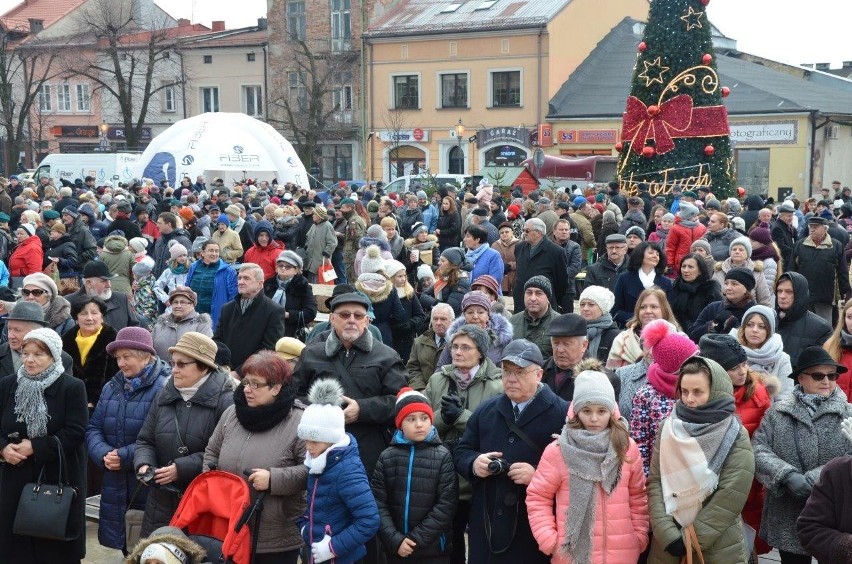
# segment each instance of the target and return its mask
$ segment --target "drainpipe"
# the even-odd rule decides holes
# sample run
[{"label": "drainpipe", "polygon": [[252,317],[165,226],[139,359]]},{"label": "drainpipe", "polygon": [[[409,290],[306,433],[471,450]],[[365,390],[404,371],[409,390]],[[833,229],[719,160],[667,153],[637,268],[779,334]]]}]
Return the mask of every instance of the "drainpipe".
[{"label": "drainpipe", "polygon": [[816,120],[818,113],[817,109],[810,112],[811,130],[810,150],[809,169],[809,173],[807,185],[807,190],[806,199],[814,189],[813,185],[815,164],[814,161],[816,135],[817,130],[828,124],[831,120],[826,119],[821,125],[817,125]]},{"label": "drainpipe", "polygon": [[541,113],[542,81],[539,79],[542,75],[542,36],[545,29],[543,24],[539,29],[537,40],[537,75],[539,78],[537,81],[536,114],[536,124],[541,123],[542,118]]},{"label": "drainpipe", "polygon": [[184,58],[182,52],[178,52],[178,56],[180,57],[181,86],[182,101],[182,105],[183,119],[187,118],[186,86],[186,80],[184,64]]},{"label": "drainpipe", "polygon": [[365,11],[365,0],[359,1],[361,50],[359,55],[360,59],[360,87],[361,128],[362,154],[363,164],[362,168],[363,178],[368,181],[372,180],[367,173],[371,166],[371,162],[368,163],[367,157],[372,158],[371,151],[368,151],[368,143],[372,143],[368,136],[368,129],[366,117],[366,68],[365,64],[366,56],[365,50],[366,42],[364,37],[366,20]]},{"label": "drainpipe", "polygon": [[264,70],[263,68],[264,80],[263,94],[264,112],[266,116],[265,122],[268,123],[269,111],[269,98],[268,91],[269,93],[268,82],[268,41],[263,43]]}]

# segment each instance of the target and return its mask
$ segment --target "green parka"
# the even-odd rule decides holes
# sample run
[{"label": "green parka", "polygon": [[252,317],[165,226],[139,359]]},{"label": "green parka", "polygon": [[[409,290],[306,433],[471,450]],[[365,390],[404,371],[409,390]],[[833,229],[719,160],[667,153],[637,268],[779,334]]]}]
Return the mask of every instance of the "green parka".
[{"label": "green parka", "polygon": [[[750,491],[755,469],[754,456],[747,430],[741,426],[739,435],[722,466],[716,490],[704,500],[702,508],[695,519],[694,526],[705,562],[709,563],[744,564],[748,561],[743,535],[741,513]],[[649,479],[647,484],[653,540],[648,564],[679,564],[681,559],[666,552],[665,548],[682,535],[682,530],[673,517],[667,513],[664,505],[660,471],[660,432],[658,432],[655,442]],[[727,374],[717,363],[697,357],[705,362],[712,375],[710,399],[715,399],[725,394],[732,395],[733,387]],[[660,427],[660,431],[670,422],[668,417]]]}]

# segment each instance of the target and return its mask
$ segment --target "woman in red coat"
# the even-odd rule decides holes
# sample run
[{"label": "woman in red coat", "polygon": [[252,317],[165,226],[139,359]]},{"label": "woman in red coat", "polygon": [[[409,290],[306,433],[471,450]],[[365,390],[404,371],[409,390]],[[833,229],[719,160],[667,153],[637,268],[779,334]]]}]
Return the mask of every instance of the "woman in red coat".
[{"label": "woman in red coat", "polygon": [[[706,334],[700,338],[699,346],[702,356],[713,358],[726,370],[731,379],[734,389],[735,409],[750,438],[759,426],[764,415],[772,404],[772,397],[780,391],[780,384],[777,378],[752,370],[748,368],[746,352],[734,336],[729,334]],[[745,523],[756,531],[760,531],[760,525],[765,492],[763,487],[755,478],[741,516]],[[757,561],[753,554],[767,554],[772,548],[756,535],[751,561]]]},{"label": "woman in red coat", "polygon": [[675,278],[680,271],[681,260],[689,253],[692,243],[703,236],[707,228],[697,220],[699,211],[697,207],[685,202],[681,202],[674,226],[672,226],[666,239],[665,253],[670,267],[671,278]]},{"label": "woman in red coat", "polygon": [[35,226],[28,223],[23,223],[16,229],[15,233],[18,240],[18,245],[12,254],[9,259],[9,266],[10,276],[15,277],[22,277],[37,272],[41,272],[43,267],[43,252],[41,240],[38,236],[35,236]]},{"label": "woman in red coat", "polygon": [[257,224],[254,230],[254,243],[246,252],[244,256],[244,262],[258,264],[264,272],[264,280],[270,280],[276,273],[276,261],[281,252],[285,250],[284,245],[278,241],[274,240],[274,230],[271,224],[265,220],[261,220]]},{"label": "woman in red coat", "polygon": [[852,396],[852,361],[852,300],[847,300],[839,316],[835,329],[831,336],[825,343],[823,347],[835,361],[847,367],[847,372],[840,374],[837,380],[837,386],[845,393],[848,401]]}]

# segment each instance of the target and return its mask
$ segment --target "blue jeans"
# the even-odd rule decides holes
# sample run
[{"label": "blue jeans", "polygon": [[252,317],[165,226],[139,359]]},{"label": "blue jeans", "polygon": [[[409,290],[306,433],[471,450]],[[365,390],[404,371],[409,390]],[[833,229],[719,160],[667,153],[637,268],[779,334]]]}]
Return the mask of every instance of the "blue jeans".
[{"label": "blue jeans", "polygon": [[342,255],[342,251],[336,251],[332,255],[332,266],[334,267],[337,278],[334,284],[347,284],[348,282],[347,276],[346,267],[343,263]]}]

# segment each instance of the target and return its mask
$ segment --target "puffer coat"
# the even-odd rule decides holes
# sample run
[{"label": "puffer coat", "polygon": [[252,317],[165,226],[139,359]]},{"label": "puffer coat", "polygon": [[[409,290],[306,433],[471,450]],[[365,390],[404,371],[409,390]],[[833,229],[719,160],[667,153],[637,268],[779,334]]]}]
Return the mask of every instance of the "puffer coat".
[{"label": "puffer coat", "polygon": [[[264,275],[264,280],[268,280],[276,275],[276,261],[281,252],[284,250],[284,246],[281,242],[274,240],[274,228],[267,220],[260,220],[254,228],[254,244],[246,250],[244,257],[244,262],[258,264],[263,269]],[[268,234],[269,240],[266,246],[261,246],[257,241],[259,235],[264,232]]]},{"label": "puffer coat", "polygon": [[732,228],[728,227],[715,232],[707,231],[702,237],[711,245],[711,254],[714,260],[718,262],[725,261],[730,255],[730,243],[736,238],[742,235]]},{"label": "puffer coat", "polygon": [[[595,564],[619,564],[636,562],[648,543],[649,519],[645,477],[639,452],[635,443],[631,440],[621,471],[620,480],[610,495],[606,494],[600,486],[596,486],[597,501],[594,513],[593,540],[591,559]],[[555,564],[569,564],[573,560],[560,550],[565,540],[567,513],[570,508],[570,476],[558,442],[554,441],[547,446],[527,490],[526,501],[531,529],[541,552],[552,556],[551,562]]]},{"label": "puffer coat", "polygon": [[[184,401],[171,378],[154,400],[139,434],[133,464],[134,472],[144,465],[155,467],[164,467],[173,463],[177,466],[178,479],[171,485],[183,490],[202,472],[203,453],[217,424],[226,408],[233,404],[234,381],[223,371],[213,371],[205,382],[188,401]],[[146,503],[141,535],[146,537],[155,529],[168,524],[180,501],[177,494],[158,487],[150,488]],[[182,454],[178,449],[183,446],[188,449],[188,454]]]},{"label": "puffer coat", "polygon": [[450,452],[442,445],[434,426],[423,442],[415,443],[405,438],[401,430],[396,431],[389,447],[381,454],[371,479],[371,487],[378,506],[381,522],[379,533],[390,562],[407,561],[398,556],[398,549],[404,538],[409,538],[417,544],[411,557],[418,562],[446,562],[451,553],[452,525],[458,499],[458,489],[457,478]]},{"label": "puffer coat", "polygon": [[325,452],[326,462],[324,471],[320,474],[309,474],[307,482],[307,510],[298,523],[304,543],[308,546],[323,539],[325,534],[331,535],[331,545],[334,551],[336,564],[346,564],[353,563],[366,555],[365,545],[379,530],[380,518],[359,453],[357,440],[351,434],[347,434],[350,442],[345,446],[333,446]]},{"label": "puffer coat", "polygon": [[[748,258],[741,268],[751,271],[755,279],[755,287],[753,291],[757,303],[769,307],[773,307],[774,303],[774,296],[771,289],[767,284],[765,276],[763,274],[764,266],[762,261],[754,261]],[[723,261],[716,263],[712,278],[718,283],[720,287],[724,287],[725,278],[728,272],[734,267],[729,257]]]},{"label": "puffer coat", "polygon": [[116,449],[121,460],[121,469],[117,471],[104,470],[100,504],[98,539],[101,545],[117,549],[125,548],[125,514],[128,509],[144,509],[149,488],[139,487],[133,463],[137,438],[154,398],[168,381],[171,371],[167,362],[157,359],[142,379],[139,387],[126,394],[124,388],[126,379],[122,373],[117,373],[104,387],[99,401],[86,428],[87,451],[90,459],[97,467],[102,468],[104,455]]},{"label": "puffer coat", "polygon": [[773,547],[797,554],[806,554],[796,535],[796,521],[807,500],[794,497],[784,485],[787,478],[794,472],[802,474],[811,486],[817,481],[825,464],[834,458],[852,453],[852,446],[839,431],[840,425],[844,418],[852,416],[852,408],[840,388],[836,388],[825,401],[820,402],[814,414],[795,394],[777,402],[767,410],[753,438],[757,479],[764,485],[766,491],[760,535]]},{"label": "puffer coat", "polygon": [[125,237],[117,235],[110,235],[105,239],[103,249],[99,253],[101,261],[108,266],[110,272],[117,277],[111,281],[111,286],[114,291],[122,292],[126,294],[132,294],[131,280],[133,279],[131,270],[134,264],[134,253],[128,247],[128,242]]},{"label": "puffer coat", "polygon": [[796,272],[784,272],[779,278],[778,284],[788,279],[793,287],[794,303],[788,310],[782,311],[775,307],[779,314],[779,319],[776,332],[783,338],[784,350],[789,355],[792,368],[796,370],[799,353],[807,347],[815,345],[822,346],[832,334],[832,328],[829,323],[808,309],[811,302],[808,281],[804,276]]}]

